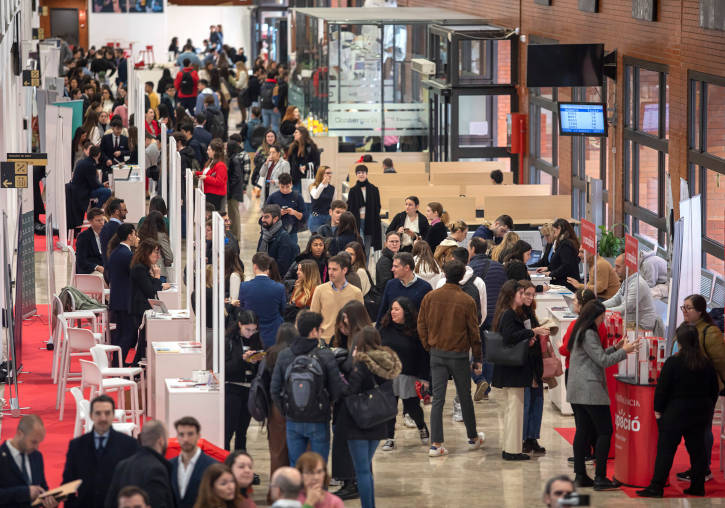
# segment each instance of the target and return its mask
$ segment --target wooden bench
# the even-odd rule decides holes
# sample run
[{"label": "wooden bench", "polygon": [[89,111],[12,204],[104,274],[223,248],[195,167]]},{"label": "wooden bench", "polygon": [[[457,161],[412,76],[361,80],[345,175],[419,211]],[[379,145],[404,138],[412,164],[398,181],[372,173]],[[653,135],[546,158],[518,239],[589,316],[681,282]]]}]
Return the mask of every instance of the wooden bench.
[{"label": "wooden bench", "polygon": [[[411,173],[409,174],[398,173],[394,174],[371,174],[369,177],[370,182],[377,186],[380,189],[391,186],[427,186],[429,183],[427,173]],[[356,182],[353,174],[353,178],[350,180],[351,186]],[[407,193],[407,190],[401,189],[401,193]]]},{"label": "wooden bench", "polygon": [[421,162],[426,163],[429,159],[429,152],[342,152],[338,152],[336,156],[336,164],[332,169],[343,168],[348,168],[354,165],[364,155],[368,154],[372,156],[373,161],[380,163],[386,158],[391,158],[396,165],[405,162]]},{"label": "wooden bench", "polygon": [[571,195],[555,195],[551,196],[489,196],[485,198],[484,216],[492,222],[497,217],[504,214],[510,215],[513,219],[515,224],[524,223],[537,223],[532,221],[551,222],[557,218],[569,218],[571,214]]},{"label": "wooden bench", "polygon": [[[490,171],[483,171],[479,172],[430,172],[430,183],[436,185],[443,184],[448,185],[452,184],[465,185],[494,185],[490,177]],[[509,172],[503,172],[503,184],[513,184],[513,173]]]},{"label": "wooden bench", "polygon": [[[443,196],[439,194],[433,194],[419,197],[421,200],[419,209],[424,215],[428,203],[435,201],[440,203],[448,214],[451,221],[473,217],[475,216],[475,199],[470,197],[450,196]],[[391,218],[405,209],[398,198],[391,198],[386,201],[382,201],[383,206],[387,205]]]},{"label": "wooden bench", "polygon": [[473,172],[490,172],[498,169],[505,173],[509,171],[510,163],[507,159],[506,161],[462,161],[440,162],[430,162],[430,173],[450,173]]},{"label": "wooden bench", "polygon": [[[425,162],[402,162],[399,164],[394,163],[394,167],[396,171],[396,174],[426,174]],[[383,168],[382,163],[377,162],[363,164],[368,168],[368,173],[371,175],[376,175],[385,174]],[[355,177],[355,169],[359,164],[352,164],[349,169],[348,174],[352,181]]]},{"label": "wooden bench", "polygon": [[460,197],[460,186],[450,185],[438,186],[424,185],[406,186],[407,187],[393,186],[383,186],[379,187],[381,198],[381,204],[384,206],[392,198],[398,201],[394,209],[399,209],[401,212],[404,208],[404,201],[407,196],[415,196],[419,198],[420,202],[420,211],[423,213],[428,202],[438,200],[435,198],[441,196]]},{"label": "wooden bench", "polygon": [[549,196],[551,193],[551,186],[544,184],[524,184],[520,185],[516,184],[504,184],[500,185],[462,185],[460,194],[469,197],[474,197],[476,200],[476,205],[478,209],[486,209],[485,202],[487,197],[494,196]]}]

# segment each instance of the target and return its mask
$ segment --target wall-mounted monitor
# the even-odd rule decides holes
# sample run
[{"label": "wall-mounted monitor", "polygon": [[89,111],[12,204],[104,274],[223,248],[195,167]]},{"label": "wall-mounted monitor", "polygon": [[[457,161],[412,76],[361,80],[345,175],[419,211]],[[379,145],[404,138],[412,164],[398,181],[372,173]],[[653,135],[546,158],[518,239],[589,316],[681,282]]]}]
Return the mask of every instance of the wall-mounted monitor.
[{"label": "wall-mounted monitor", "polygon": [[527,87],[578,87],[601,86],[603,81],[604,44],[544,44],[540,45],[530,44],[527,48]]},{"label": "wall-mounted monitor", "polygon": [[607,136],[606,106],[602,103],[568,102],[558,102],[559,130],[560,135],[567,136],[588,136],[603,137]]}]

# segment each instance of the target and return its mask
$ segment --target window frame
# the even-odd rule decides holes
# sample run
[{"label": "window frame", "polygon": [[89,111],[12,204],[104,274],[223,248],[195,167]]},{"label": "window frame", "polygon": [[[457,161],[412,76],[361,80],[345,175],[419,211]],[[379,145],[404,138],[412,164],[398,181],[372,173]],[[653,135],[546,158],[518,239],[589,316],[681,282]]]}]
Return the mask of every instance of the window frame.
[{"label": "window frame", "polygon": [[[531,88],[529,95],[529,116],[530,120],[529,153],[529,180],[533,185],[541,182],[541,172],[549,174],[552,178],[552,194],[558,194],[559,167],[558,146],[558,110],[557,106],[558,96],[558,89],[554,86],[551,99],[541,96],[541,88]],[[541,110],[551,111],[552,117],[552,150],[551,163],[541,158]]]}]

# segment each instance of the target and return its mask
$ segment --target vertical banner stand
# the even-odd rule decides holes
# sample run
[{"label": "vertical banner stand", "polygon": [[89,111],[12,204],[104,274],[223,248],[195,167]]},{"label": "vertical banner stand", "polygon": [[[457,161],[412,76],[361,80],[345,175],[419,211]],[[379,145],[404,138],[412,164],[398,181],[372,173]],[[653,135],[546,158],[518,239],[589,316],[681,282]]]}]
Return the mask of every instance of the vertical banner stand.
[{"label": "vertical banner stand", "polygon": [[[54,324],[52,308],[53,308],[53,298],[55,295],[55,281],[54,258],[53,229],[50,225],[46,229],[46,252],[48,301],[48,314],[49,336],[48,345],[54,345],[54,337],[53,328]],[[52,214],[48,214],[46,220],[46,224],[51,225],[53,218]]]}]

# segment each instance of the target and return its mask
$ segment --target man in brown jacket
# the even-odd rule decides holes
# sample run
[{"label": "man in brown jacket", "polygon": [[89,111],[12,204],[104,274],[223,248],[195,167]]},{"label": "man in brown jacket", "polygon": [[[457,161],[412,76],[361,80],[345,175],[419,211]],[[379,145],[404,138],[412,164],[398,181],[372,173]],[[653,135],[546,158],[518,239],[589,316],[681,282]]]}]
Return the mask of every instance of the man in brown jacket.
[{"label": "man in brown jacket", "polygon": [[[481,358],[481,345],[478,326],[476,302],[460,288],[459,283],[465,272],[465,265],[459,261],[450,261],[443,266],[447,283],[441,288],[430,292],[423,298],[420,308],[417,325],[419,336],[424,348],[430,352],[431,380],[433,387],[433,405],[431,411],[431,445],[429,456],[434,457],[443,456],[449,452],[442,446],[443,440],[442,415],[449,375],[453,378],[460,401],[468,438],[468,449],[473,450],[480,448],[484,439],[484,434],[477,432],[471,390],[469,352],[473,353],[473,358]],[[476,361],[473,365],[474,373],[480,374],[482,365]]]}]

